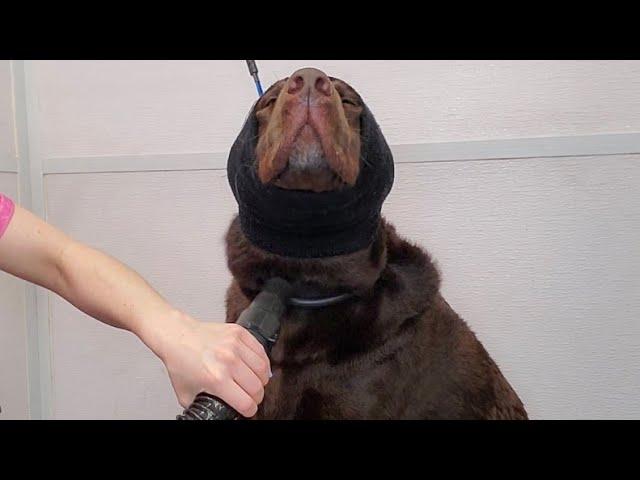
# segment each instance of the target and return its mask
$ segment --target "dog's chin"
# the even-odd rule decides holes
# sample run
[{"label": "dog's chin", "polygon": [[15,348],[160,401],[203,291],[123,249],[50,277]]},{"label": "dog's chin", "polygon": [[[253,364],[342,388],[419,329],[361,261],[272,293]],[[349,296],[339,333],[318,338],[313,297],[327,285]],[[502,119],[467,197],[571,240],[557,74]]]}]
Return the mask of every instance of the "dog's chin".
[{"label": "dog's chin", "polygon": [[341,189],[346,185],[339,175],[334,172],[327,161],[319,140],[309,143],[297,141],[293,146],[289,155],[287,165],[272,182],[276,186],[283,189],[310,191],[317,193]]}]

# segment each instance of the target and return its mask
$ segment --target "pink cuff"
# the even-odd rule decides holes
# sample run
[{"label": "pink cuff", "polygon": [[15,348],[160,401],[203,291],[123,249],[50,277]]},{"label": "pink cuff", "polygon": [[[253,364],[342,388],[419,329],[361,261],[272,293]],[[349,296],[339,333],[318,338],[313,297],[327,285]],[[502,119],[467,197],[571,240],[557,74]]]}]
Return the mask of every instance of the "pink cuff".
[{"label": "pink cuff", "polygon": [[12,218],[15,208],[13,201],[9,198],[5,196],[0,193],[0,238],[2,237]]}]

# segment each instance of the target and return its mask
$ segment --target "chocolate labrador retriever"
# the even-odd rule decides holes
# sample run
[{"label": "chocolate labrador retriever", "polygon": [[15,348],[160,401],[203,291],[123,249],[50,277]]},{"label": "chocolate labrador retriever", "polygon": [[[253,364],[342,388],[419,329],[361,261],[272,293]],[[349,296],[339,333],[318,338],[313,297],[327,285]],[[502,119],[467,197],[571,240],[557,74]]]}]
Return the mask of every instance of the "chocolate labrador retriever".
[{"label": "chocolate labrador retriever", "polygon": [[226,236],[228,264],[234,278],[227,294],[227,322],[234,322],[270,277],[282,277],[294,285],[295,295],[282,321],[280,334],[271,355],[273,375],[254,419],[528,419],[522,402],[466,323],[456,314],[439,292],[440,277],[428,253],[398,235],[394,227],[380,216],[380,208],[393,183],[393,158],[379,128],[359,94],[349,84],[307,67],[272,85],[254,106],[231,151],[228,164],[228,179],[239,206],[239,214],[232,222]]}]

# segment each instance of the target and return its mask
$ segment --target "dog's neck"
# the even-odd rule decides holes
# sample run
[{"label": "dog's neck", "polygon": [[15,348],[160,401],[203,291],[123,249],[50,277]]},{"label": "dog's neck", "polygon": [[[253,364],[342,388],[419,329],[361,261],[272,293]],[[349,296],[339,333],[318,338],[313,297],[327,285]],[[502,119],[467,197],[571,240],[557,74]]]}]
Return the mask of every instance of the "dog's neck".
[{"label": "dog's neck", "polygon": [[226,236],[228,265],[235,279],[236,295],[244,295],[244,299],[231,295],[227,305],[232,322],[261,289],[267,279],[280,276],[294,285],[294,295],[328,296],[347,291],[353,294],[352,298],[336,305],[318,309],[291,308],[282,320],[279,340],[272,354],[272,364],[306,365],[324,355],[329,363],[336,364],[362,347],[375,348],[402,329],[410,332],[414,321],[438,301],[439,275],[427,252],[399,237],[393,226],[381,219],[373,244],[365,249],[348,255],[315,259],[292,259],[267,253],[251,244],[241,232],[237,218],[232,223]]},{"label": "dog's neck", "polygon": [[365,294],[371,290],[379,278],[387,263],[387,252],[384,220],[381,221],[373,243],[365,249],[346,255],[315,259],[302,259],[290,258],[272,254],[258,248],[249,242],[241,230],[237,216],[231,224],[226,237],[228,267],[244,293],[251,298],[260,291],[267,279],[274,277],[284,278],[293,285],[295,297],[304,298],[328,297],[349,293],[357,296]]}]

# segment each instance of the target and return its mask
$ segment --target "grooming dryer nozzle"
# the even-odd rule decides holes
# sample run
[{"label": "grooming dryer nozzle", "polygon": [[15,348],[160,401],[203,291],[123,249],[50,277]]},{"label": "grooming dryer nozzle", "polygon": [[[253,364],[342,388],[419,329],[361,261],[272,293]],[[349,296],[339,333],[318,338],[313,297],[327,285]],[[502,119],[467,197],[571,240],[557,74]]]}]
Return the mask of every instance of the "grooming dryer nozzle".
[{"label": "grooming dryer nozzle", "polygon": [[[247,329],[263,346],[268,355],[277,339],[280,326],[280,320],[284,313],[293,290],[292,286],[284,280],[279,278],[272,278],[266,282],[262,290],[241,314],[237,323]],[[240,418],[239,414],[223,401],[203,392],[198,394],[192,404],[182,414],[177,416],[177,420],[231,420]]]}]

